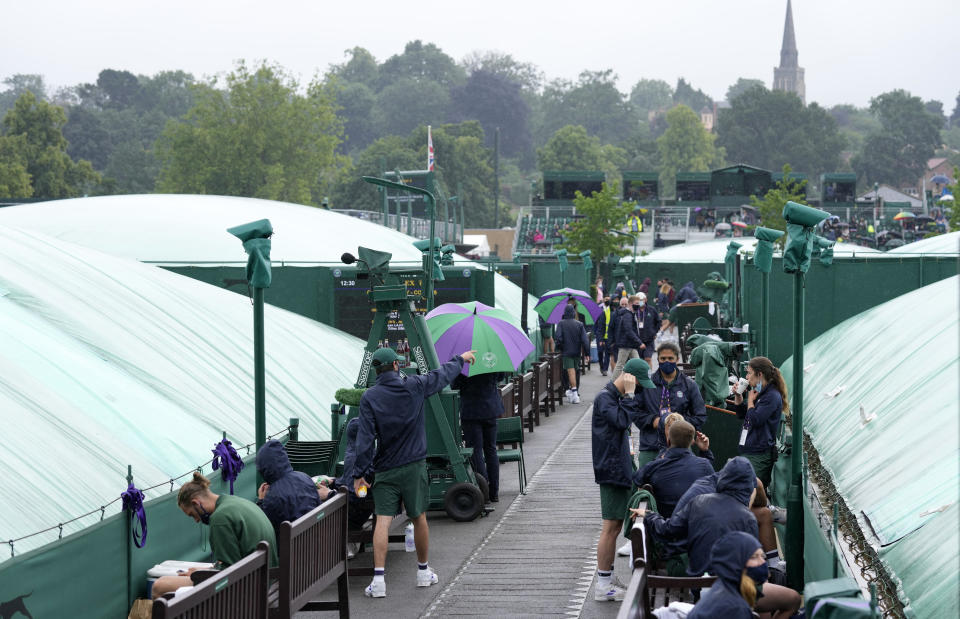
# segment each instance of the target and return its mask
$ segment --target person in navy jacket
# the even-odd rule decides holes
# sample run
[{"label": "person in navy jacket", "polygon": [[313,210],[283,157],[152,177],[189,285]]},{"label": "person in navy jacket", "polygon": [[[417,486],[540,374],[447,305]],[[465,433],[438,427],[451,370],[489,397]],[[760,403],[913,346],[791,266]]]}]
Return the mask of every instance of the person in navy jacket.
[{"label": "person in navy jacket", "polygon": [[466,446],[473,448],[472,463],[475,472],[483,476],[488,482],[490,502],[498,502],[499,478],[499,463],[496,440],[497,432],[497,418],[503,414],[504,408],[499,386],[500,373],[487,373],[468,377],[461,374],[453,381],[452,388],[459,390],[461,407],[460,414],[462,432]]},{"label": "person in navy jacket", "polygon": [[687,615],[688,619],[709,619],[720,617],[727,619],[750,619],[753,615],[753,608],[756,602],[758,584],[766,580],[766,570],[767,566],[763,551],[757,539],[745,532],[735,531],[726,534],[716,541],[711,550],[710,559],[710,573],[717,576],[717,580],[711,588],[709,594],[696,603],[693,610]]},{"label": "person in navy jacket", "polygon": [[475,351],[468,351],[424,375],[405,376],[399,372],[399,358],[393,348],[383,347],[374,352],[371,364],[377,373],[376,384],[362,394],[359,409],[360,428],[358,432],[354,468],[354,491],[358,492],[369,485],[365,476],[372,472],[377,474],[372,488],[377,519],[374,536],[374,579],[364,592],[367,597],[385,597],[386,591],[384,576],[389,526],[394,516],[399,513],[401,500],[408,516],[413,523],[418,565],[417,586],[429,586],[438,582],[438,577],[428,566],[429,532],[425,515],[429,494],[429,484],[425,460],[427,451],[424,406],[425,399],[446,387],[460,374],[463,364],[475,362]]},{"label": "person in navy jacket", "polygon": [[568,304],[564,310],[563,317],[556,329],[556,342],[558,349],[561,353],[563,368],[566,372],[570,388],[566,394],[569,403],[579,403],[578,375],[581,356],[588,360],[590,351],[589,340],[583,323],[578,320],[574,305]]},{"label": "person in navy jacket", "polygon": [[[650,461],[633,475],[633,483],[638,487],[648,483],[652,486],[658,512],[666,518],[671,516],[678,501],[697,479],[710,475],[714,472],[712,464],[713,456],[709,449],[709,439],[701,433],[697,433],[692,425],[684,421],[676,421],[671,425],[667,439],[669,446],[663,457]],[[690,448],[696,438],[702,457],[695,456]]]},{"label": "person in navy jacket", "polygon": [[256,468],[265,481],[258,489],[258,503],[276,530],[283,521],[292,522],[319,505],[321,501],[316,484],[307,474],[293,469],[283,444],[275,440],[268,440],[256,453]]},{"label": "person in navy jacket", "polygon": [[754,357],[749,361],[745,377],[751,386],[745,402],[742,395],[735,394],[733,408],[743,423],[739,444],[739,453],[750,461],[765,487],[769,487],[773,465],[776,459],[776,440],[783,414],[789,411],[786,386],[783,378],[776,366],[766,357]]},{"label": "person in navy jacket", "polygon": [[645,395],[650,401],[646,409],[657,413],[644,421],[644,425],[637,425],[640,431],[638,448],[641,453],[637,455],[642,464],[654,458],[665,445],[665,440],[661,426],[666,416],[675,412],[680,414],[699,432],[706,420],[706,410],[703,398],[695,381],[682,373],[677,366],[679,355],[679,347],[671,342],[664,342],[657,351],[658,359],[658,370],[651,378],[655,388],[647,391]]},{"label": "person in navy jacket", "polygon": [[614,581],[612,574],[616,548],[616,539],[626,513],[631,492],[633,464],[630,454],[628,429],[647,404],[642,392],[651,386],[648,376],[649,367],[641,359],[631,359],[626,365],[622,374],[610,382],[595,396],[592,414],[592,459],[596,484],[600,485],[602,528],[597,548],[597,582],[594,593],[597,601],[622,601],[625,592],[623,587]]}]

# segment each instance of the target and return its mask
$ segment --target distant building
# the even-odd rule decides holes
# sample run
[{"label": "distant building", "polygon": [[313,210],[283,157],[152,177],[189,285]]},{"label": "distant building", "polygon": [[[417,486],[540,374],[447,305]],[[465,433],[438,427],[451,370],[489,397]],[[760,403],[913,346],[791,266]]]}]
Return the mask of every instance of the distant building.
[{"label": "distant building", "polygon": [[782,47],[780,54],[780,66],[774,69],[774,76],[772,89],[796,93],[805,104],[805,93],[804,70],[798,63],[798,53],[793,23],[791,2],[788,0],[787,5]]},{"label": "distant building", "polygon": [[916,188],[919,193],[925,188],[928,192],[933,192],[937,195],[939,195],[945,184],[939,184],[931,183],[930,179],[937,175],[941,175],[946,176],[949,180],[948,184],[953,185],[957,180],[954,176],[954,165],[947,158],[941,157],[928,159],[927,165],[927,169],[922,178],[917,180]]},{"label": "distant building", "polygon": [[725,101],[714,101],[711,105],[703,107],[700,112],[700,117],[701,123],[708,132],[716,133],[718,126],[718,121],[719,109],[730,109],[730,104]]},{"label": "distant building", "polygon": [[875,203],[877,197],[876,193],[879,193],[879,197],[882,203],[904,204],[903,205],[909,204],[909,208],[918,208],[922,207],[922,201],[916,197],[912,196],[886,184],[880,184],[877,192],[871,190],[860,195],[857,199],[857,203],[862,204],[871,204]]}]

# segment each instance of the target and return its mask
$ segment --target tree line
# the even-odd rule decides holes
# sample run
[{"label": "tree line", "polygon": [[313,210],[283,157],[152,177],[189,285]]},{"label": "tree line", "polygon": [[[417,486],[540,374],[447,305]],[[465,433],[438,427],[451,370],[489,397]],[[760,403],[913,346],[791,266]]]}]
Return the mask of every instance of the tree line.
[{"label": "tree line", "polygon": [[[794,94],[768,90],[760,80],[739,78],[719,104],[681,77],[675,85],[643,78],[623,93],[612,70],[581,72],[576,80],[547,79],[537,67],[501,53],[475,53],[457,62],[433,44],[414,41],[382,63],[361,46],[346,51],[344,61],[304,84],[275,63],[238,64],[228,73],[201,80],[184,71],[165,71],[149,77],[115,69],[101,70],[96,82],[49,91],[40,75],[15,75],[4,79],[0,100],[0,197],[60,198],[69,196],[157,191],[241,195],[318,205],[326,196],[334,208],[376,208],[378,194],[359,177],[396,169],[423,169],[426,161],[426,125],[432,125],[438,177],[448,196],[457,193],[464,203],[468,226],[489,225],[493,220],[493,139],[499,127],[501,208],[528,202],[538,171],[550,169],[603,170],[614,179],[623,170],[658,171],[666,188],[677,171],[704,171],[730,163],[744,163],[776,171],[786,164],[814,179],[822,172],[855,171],[861,183],[911,184],[925,171],[927,160],[938,153],[960,163],[960,94],[949,118],[941,102],[925,101],[900,89],[875,96],[868,107],[804,105]],[[701,116],[718,107],[713,133],[704,127]]]}]

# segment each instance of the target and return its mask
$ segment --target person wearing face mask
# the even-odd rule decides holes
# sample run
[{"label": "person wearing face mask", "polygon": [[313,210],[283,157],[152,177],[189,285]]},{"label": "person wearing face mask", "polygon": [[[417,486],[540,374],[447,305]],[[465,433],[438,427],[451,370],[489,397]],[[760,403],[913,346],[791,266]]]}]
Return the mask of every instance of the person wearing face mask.
[{"label": "person wearing face mask", "polygon": [[[235,495],[215,494],[210,490],[210,481],[199,472],[193,472],[193,478],[181,487],[178,494],[178,507],[195,521],[209,526],[210,534],[209,541],[217,569],[226,568],[253,552],[260,541],[267,541],[270,546],[270,566],[275,567],[278,563],[275,534],[272,524],[263,511],[253,502]],[[154,583],[151,594],[154,599],[181,587],[193,585],[188,573],[182,576],[163,576]]]},{"label": "person wearing face mask", "polygon": [[688,619],[723,617],[727,619],[751,619],[757,598],[758,588],[766,579],[766,564],[760,544],[752,535],[739,531],[733,531],[718,539],[711,549],[710,564],[710,573],[717,576],[717,580],[711,588],[709,594],[698,601],[691,612],[687,615]]},{"label": "person wearing face mask", "polygon": [[769,487],[772,469],[776,458],[776,438],[784,411],[789,411],[786,385],[779,371],[767,357],[754,357],[749,361],[745,377],[751,386],[745,402],[742,395],[736,393],[732,408],[743,422],[739,443],[739,453],[750,461],[765,487]]},{"label": "person wearing face mask", "polygon": [[703,398],[696,382],[678,369],[679,347],[671,342],[665,342],[657,348],[658,370],[651,378],[656,388],[645,392],[646,397],[650,400],[646,409],[657,412],[649,421],[649,425],[640,428],[639,449],[659,452],[666,447],[665,435],[659,429],[666,416],[672,413],[678,413],[699,432],[706,420],[706,410]]},{"label": "person wearing face mask", "polygon": [[615,331],[615,342],[618,352],[617,360],[613,377],[615,380],[621,374],[626,363],[630,360],[640,356],[640,350],[643,343],[640,338],[637,320],[637,310],[639,306],[639,295],[632,295],[627,300],[626,306],[621,300],[621,306],[614,319],[616,324]]},{"label": "person wearing face mask", "polygon": [[633,304],[633,310],[636,317],[636,323],[638,335],[641,342],[639,349],[639,355],[649,363],[655,351],[654,341],[661,327],[661,319],[659,314],[655,308],[647,302],[647,297],[646,293],[640,293],[637,300]]},{"label": "person wearing face mask", "polygon": [[602,300],[603,315],[594,323],[594,339],[597,345],[598,363],[600,367],[602,376],[607,376],[609,363],[609,352],[607,342],[609,328],[613,311],[611,307],[611,300],[609,296],[605,296]]}]

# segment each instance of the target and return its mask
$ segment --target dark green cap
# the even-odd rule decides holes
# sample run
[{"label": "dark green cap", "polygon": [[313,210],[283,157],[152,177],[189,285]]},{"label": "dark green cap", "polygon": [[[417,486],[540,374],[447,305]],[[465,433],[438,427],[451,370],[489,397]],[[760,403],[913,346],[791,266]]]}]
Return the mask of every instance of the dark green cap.
[{"label": "dark green cap", "polygon": [[372,358],[372,366],[377,367],[383,365],[389,365],[400,359],[399,358],[395,351],[389,347],[382,347],[375,351]]},{"label": "dark green cap", "polygon": [[624,367],[624,371],[635,376],[639,385],[645,388],[656,388],[649,377],[650,366],[645,361],[639,358],[635,358],[629,360]]}]

